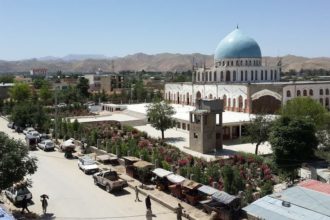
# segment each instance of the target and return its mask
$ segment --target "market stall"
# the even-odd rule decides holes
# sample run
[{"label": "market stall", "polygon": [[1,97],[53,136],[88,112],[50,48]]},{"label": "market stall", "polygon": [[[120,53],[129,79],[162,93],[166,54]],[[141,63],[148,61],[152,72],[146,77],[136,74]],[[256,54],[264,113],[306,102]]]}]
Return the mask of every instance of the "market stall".
[{"label": "market stall", "polygon": [[201,184],[196,182],[195,181],[186,179],[182,184],[182,192],[185,197],[185,201],[190,204],[192,205],[196,205],[202,198],[203,197],[199,194],[197,189],[201,186]]},{"label": "market stall", "polygon": [[97,161],[102,163],[103,164],[107,164],[118,165],[118,156],[114,154],[103,154],[105,155],[100,155],[96,156],[96,159]]},{"label": "market stall", "polygon": [[167,178],[166,177],[171,174],[173,174],[174,173],[167,170],[161,168],[157,168],[152,171],[155,176],[154,181],[157,186],[158,189],[162,191],[167,190],[168,188],[169,182]]},{"label": "market stall", "polygon": [[142,182],[146,183],[149,182],[152,176],[152,174],[150,171],[154,168],[154,164],[151,163],[146,161],[140,160],[136,162],[135,161],[132,165],[128,165],[126,168],[126,172],[132,177],[138,179]]},{"label": "market stall", "polygon": [[182,192],[182,186],[181,186],[185,179],[185,178],[179,175],[173,174],[171,174],[166,177],[171,184],[169,187],[170,190],[172,195],[177,198],[182,199],[184,198],[184,196]]}]

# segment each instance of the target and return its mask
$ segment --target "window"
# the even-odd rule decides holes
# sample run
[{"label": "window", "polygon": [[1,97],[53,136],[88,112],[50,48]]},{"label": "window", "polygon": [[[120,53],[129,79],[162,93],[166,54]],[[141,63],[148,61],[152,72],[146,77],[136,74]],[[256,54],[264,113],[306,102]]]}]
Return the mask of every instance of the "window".
[{"label": "window", "polygon": [[249,62],[249,66],[251,66],[251,59]]},{"label": "window", "polygon": [[233,81],[236,81],[236,71],[233,71]]},{"label": "window", "polygon": [[267,73],[267,70],[265,70],[265,79],[266,81],[268,77]]},{"label": "window", "polygon": [[258,74],[256,70],[255,73],[255,80],[258,80]]},{"label": "window", "polygon": [[273,80],[273,70],[271,70],[271,80]]},{"label": "window", "polygon": [[329,95],[329,89],[326,89],[325,91],[326,95]]},{"label": "window", "polygon": [[252,70],[251,72],[251,81],[255,80],[254,79],[254,74]]},{"label": "window", "polygon": [[221,71],[220,76],[220,81],[223,81],[223,71]]},{"label": "window", "polygon": [[303,90],[303,96],[307,96],[307,90]]},{"label": "window", "polygon": [[198,139],[196,138],[198,138],[198,134],[196,133],[194,133],[194,138]]},{"label": "window", "polygon": [[212,72],[210,70],[209,75],[209,81],[212,81]]},{"label": "window", "polygon": [[199,82],[200,80],[200,72],[197,73],[198,79]]},{"label": "window", "polygon": [[231,62],[231,66],[233,66],[234,65],[232,60]]},{"label": "window", "polygon": [[247,72],[246,70],[245,73],[245,81],[248,81]]},{"label": "window", "polygon": [[263,70],[261,70],[261,80],[263,80]]},{"label": "window", "polygon": [[244,75],[243,77],[243,71],[241,71],[241,81],[245,80],[243,79]]},{"label": "window", "polygon": [[291,92],[288,90],[286,95],[287,97],[291,97]]},{"label": "window", "polygon": [[223,95],[223,107],[225,108],[227,103],[227,99],[226,95]]},{"label": "window", "polygon": [[213,81],[217,81],[217,74],[215,70],[214,73]]},{"label": "window", "polygon": [[208,72],[205,72],[205,81],[208,81]]},{"label": "window", "polygon": [[240,63],[241,67],[243,65],[243,61],[241,59]]},{"label": "window", "polygon": [[239,61],[237,60],[236,62],[236,66],[239,66]]},{"label": "window", "polygon": [[301,91],[299,90],[297,90],[297,96],[301,96]]},{"label": "window", "polygon": [[309,91],[309,95],[312,96],[313,96],[313,90],[311,88]]},{"label": "window", "polygon": [[323,89],[320,89],[319,94],[322,95],[323,95]]},{"label": "window", "polygon": [[245,63],[246,67],[248,65],[248,61],[246,59]]}]

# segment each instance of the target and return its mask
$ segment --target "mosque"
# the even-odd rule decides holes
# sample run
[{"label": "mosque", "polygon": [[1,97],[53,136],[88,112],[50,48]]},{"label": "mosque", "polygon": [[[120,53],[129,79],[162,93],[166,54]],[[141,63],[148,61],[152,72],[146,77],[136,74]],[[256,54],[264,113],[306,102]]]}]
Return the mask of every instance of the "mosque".
[{"label": "mosque", "polygon": [[207,68],[205,67],[193,69],[192,82],[176,83],[167,83],[165,86],[165,99],[173,103],[185,105],[195,105],[195,100],[200,99],[223,99],[223,107],[225,111],[259,114],[259,113],[274,114],[289,100],[299,96],[308,96],[318,101],[324,106],[329,109],[329,97],[330,81],[293,81],[287,82],[281,81],[281,62],[273,66],[263,65],[261,51],[257,42],[252,38],[244,34],[238,27],[219,42],[215,51],[214,60],[214,66]]}]

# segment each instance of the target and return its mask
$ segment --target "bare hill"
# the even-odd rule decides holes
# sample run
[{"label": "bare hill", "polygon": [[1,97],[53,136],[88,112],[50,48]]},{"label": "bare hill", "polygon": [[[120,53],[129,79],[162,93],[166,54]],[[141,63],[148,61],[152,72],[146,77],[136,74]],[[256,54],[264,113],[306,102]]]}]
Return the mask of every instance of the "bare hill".
[{"label": "bare hill", "polygon": [[[34,68],[47,68],[51,72],[61,71],[66,72],[94,72],[99,68],[107,72],[112,71],[112,62],[114,62],[115,71],[129,70],[136,71],[146,70],[147,71],[175,71],[179,72],[191,69],[193,60],[200,66],[205,64],[208,68],[213,65],[213,55],[193,54],[177,54],[165,53],[153,55],[149,55],[142,53],[136,53],[138,54],[129,55],[119,58],[114,58],[110,59],[100,55],[91,59],[64,59],[51,57],[38,59],[33,59],[17,61],[0,61],[0,73],[17,72],[27,72]],[[298,57],[300,56],[287,55],[282,58],[283,71],[287,71],[291,69],[298,71],[302,69],[321,69],[330,70],[330,58],[326,57],[314,58]],[[267,65],[273,65],[277,63],[279,58],[275,57],[264,57],[264,63]],[[85,57],[81,55],[78,58]],[[76,58],[79,55],[75,55]]]}]

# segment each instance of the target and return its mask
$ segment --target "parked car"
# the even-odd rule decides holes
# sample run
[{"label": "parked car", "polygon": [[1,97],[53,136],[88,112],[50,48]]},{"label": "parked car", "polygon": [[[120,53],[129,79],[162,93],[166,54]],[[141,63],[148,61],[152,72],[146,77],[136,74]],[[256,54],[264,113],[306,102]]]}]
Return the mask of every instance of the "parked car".
[{"label": "parked car", "polygon": [[9,122],[7,125],[8,128],[14,129],[15,124],[13,123],[15,122]]},{"label": "parked car", "polygon": [[16,125],[14,125],[14,130],[18,133],[22,133],[24,129],[23,127]]},{"label": "parked car", "polygon": [[105,187],[106,191],[109,192],[116,190],[123,190],[123,188],[128,186],[128,184],[126,180],[119,179],[119,177],[116,171],[113,171],[109,170],[107,171],[103,171],[96,173],[93,176],[95,186],[96,185],[100,185],[104,187]]},{"label": "parked car", "polygon": [[94,173],[98,172],[99,170],[98,164],[97,166],[95,159],[94,161],[90,156],[85,156],[78,159],[78,166],[85,174]]},{"label": "parked car", "polygon": [[51,150],[53,151],[55,147],[55,145],[53,141],[48,139],[49,140],[44,140],[39,143],[38,142],[38,146],[39,148],[44,150],[45,151],[51,151]]},{"label": "parked car", "polygon": [[35,129],[31,127],[29,127],[25,129],[24,128],[23,133],[26,135],[28,132],[35,131]]},{"label": "parked car", "polygon": [[29,132],[26,134],[29,135],[36,137],[34,138],[37,138],[38,142],[40,139],[40,133],[34,130]]},{"label": "parked car", "polygon": [[75,142],[74,144],[75,139],[73,138],[71,138],[63,142],[60,146],[60,150],[65,151],[69,148],[73,150],[75,149]]},{"label": "parked car", "polygon": [[56,106],[59,108],[62,108],[67,107],[67,104],[65,103],[60,103]]},{"label": "parked car", "polygon": [[22,201],[25,195],[28,201],[32,199],[32,194],[27,187],[21,187],[17,188],[13,186],[13,187],[8,188],[4,190],[4,192],[8,199],[14,203],[15,204],[16,204]]},{"label": "parked car", "polygon": [[27,134],[25,138],[26,142],[27,145],[30,150],[35,150],[38,143],[38,138],[35,137],[35,136],[28,134]]},{"label": "parked car", "polygon": [[47,140],[51,139],[50,135],[43,133],[41,134],[40,135],[40,141]]}]

